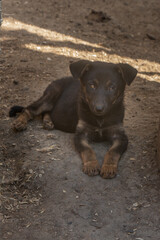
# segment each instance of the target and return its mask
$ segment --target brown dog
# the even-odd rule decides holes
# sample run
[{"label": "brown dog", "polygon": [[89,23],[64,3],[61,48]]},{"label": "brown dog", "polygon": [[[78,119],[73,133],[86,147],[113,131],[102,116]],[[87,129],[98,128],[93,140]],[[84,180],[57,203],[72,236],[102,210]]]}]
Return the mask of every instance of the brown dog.
[{"label": "brown dog", "polygon": [[[43,115],[43,120],[44,128],[49,129],[55,128],[67,132],[75,132],[75,146],[82,159],[83,165],[83,171],[90,176],[99,174],[104,178],[111,178],[115,176],[117,172],[118,161],[123,153],[127,148],[128,140],[123,128],[124,109],[123,100],[125,87],[127,83],[129,86],[136,76],[137,70],[127,64],[116,64],[100,62],[93,62],[83,60],[70,64],[70,70],[73,76],[54,81],[49,85],[40,99],[32,104],[25,108],[17,106],[12,107],[10,111],[10,116],[16,116],[16,113],[22,112],[14,122],[14,129],[20,131],[26,129],[28,121],[39,115]],[[95,154],[88,141],[108,141],[111,143],[111,147],[104,157],[104,161],[102,167],[100,167]]]}]

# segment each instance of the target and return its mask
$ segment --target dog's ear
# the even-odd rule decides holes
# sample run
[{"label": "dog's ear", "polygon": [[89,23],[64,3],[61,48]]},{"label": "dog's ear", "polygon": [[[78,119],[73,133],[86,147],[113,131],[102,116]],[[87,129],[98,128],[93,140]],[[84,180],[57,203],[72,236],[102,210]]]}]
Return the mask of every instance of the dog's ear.
[{"label": "dog's ear", "polygon": [[134,68],[128,64],[119,63],[121,64],[117,64],[119,71],[121,74],[124,80],[127,84],[128,85],[130,85],[136,76],[138,71]]},{"label": "dog's ear", "polygon": [[84,73],[88,71],[91,65],[91,62],[86,60],[79,60],[81,61],[74,62],[70,64],[70,71],[72,74],[74,78],[78,78],[80,79]]}]

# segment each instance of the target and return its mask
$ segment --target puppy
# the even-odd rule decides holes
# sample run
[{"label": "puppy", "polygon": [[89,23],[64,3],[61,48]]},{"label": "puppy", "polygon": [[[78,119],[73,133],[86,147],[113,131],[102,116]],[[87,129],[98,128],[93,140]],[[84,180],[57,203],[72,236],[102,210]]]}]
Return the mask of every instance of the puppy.
[{"label": "puppy", "polygon": [[[115,177],[119,160],[124,151],[127,150],[128,140],[123,128],[124,108],[123,102],[125,86],[130,85],[136,76],[138,70],[127,64],[116,64],[101,62],[92,62],[84,60],[81,60],[70,64],[70,70],[73,77],[67,77],[52,82],[46,89],[42,97],[38,100],[27,107],[24,108],[19,106],[12,107],[9,113],[10,117],[16,116],[17,113],[20,113],[13,124],[14,129],[18,131],[26,129],[28,121],[41,114],[43,118],[43,124],[45,129],[58,129],[67,132],[75,132],[75,136],[74,140],[76,149],[79,153],[81,157],[83,166],[83,172],[91,176],[99,174],[104,178],[111,178]],[[95,154],[89,143],[91,141],[107,141],[112,145],[104,157],[104,161],[101,168],[98,162]]]}]

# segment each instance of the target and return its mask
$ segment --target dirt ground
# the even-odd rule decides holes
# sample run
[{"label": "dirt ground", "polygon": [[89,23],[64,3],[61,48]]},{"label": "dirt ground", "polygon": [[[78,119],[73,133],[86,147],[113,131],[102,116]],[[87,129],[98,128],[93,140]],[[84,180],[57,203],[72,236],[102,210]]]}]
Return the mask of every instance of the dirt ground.
[{"label": "dirt ground", "polygon": [[[159,0],[114,0],[48,0],[44,1],[40,0],[21,0],[13,1],[5,0],[2,5],[3,13],[3,23],[1,29],[0,84],[0,166],[1,184],[0,203],[1,207],[0,220],[0,239],[25,240],[130,240],[158,240],[160,236],[160,179],[155,158],[160,100],[160,7]],[[9,108],[14,105],[27,105],[40,96],[45,88],[51,81],[61,77],[70,75],[68,66],[70,62],[78,59],[98,60],[117,63],[121,62],[128,63],[137,68],[139,73],[133,84],[127,88],[125,100],[126,110],[124,124],[129,140],[128,149],[121,159],[117,177],[110,180],[104,180],[100,176],[89,177],[82,172],[80,159],[74,148],[73,135],[57,131],[47,131],[43,129],[40,121],[31,122],[26,131],[18,133],[11,131],[11,124],[14,119],[9,119],[8,114]],[[105,143],[95,143],[93,146],[100,162],[109,146]]]}]

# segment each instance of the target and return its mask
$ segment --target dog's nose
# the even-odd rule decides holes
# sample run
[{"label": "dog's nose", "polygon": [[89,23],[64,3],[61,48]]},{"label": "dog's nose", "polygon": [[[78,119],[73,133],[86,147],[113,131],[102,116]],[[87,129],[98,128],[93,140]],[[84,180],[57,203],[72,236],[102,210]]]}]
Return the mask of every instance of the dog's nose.
[{"label": "dog's nose", "polygon": [[98,113],[102,113],[104,109],[104,105],[96,105],[96,112]]}]

